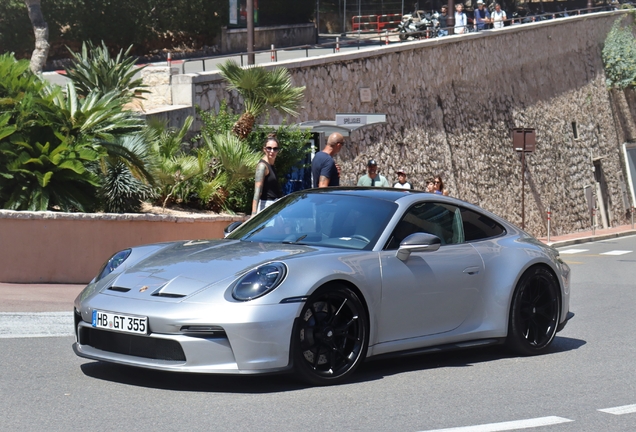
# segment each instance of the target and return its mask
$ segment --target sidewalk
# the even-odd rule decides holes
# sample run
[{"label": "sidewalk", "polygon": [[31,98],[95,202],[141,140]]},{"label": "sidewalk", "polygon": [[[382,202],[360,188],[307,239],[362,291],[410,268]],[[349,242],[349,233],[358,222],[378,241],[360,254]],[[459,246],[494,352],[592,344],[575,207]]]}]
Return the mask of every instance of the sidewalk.
[{"label": "sidewalk", "polygon": [[[72,311],[73,302],[85,285],[67,284],[22,284],[0,283],[0,312],[53,312]],[[557,236],[551,236],[549,244],[555,247],[563,247],[593,241],[598,241],[630,235],[636,235],[636,231],[630,224],[613,228],[592,230]],[[548,243],[547,238],[538,238],[545,243]]]}]

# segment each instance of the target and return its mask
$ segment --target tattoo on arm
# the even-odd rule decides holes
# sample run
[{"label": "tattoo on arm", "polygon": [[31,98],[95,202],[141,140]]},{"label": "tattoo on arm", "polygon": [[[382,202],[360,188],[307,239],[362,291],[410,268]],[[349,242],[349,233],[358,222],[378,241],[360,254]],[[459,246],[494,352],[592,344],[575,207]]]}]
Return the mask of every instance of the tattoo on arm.
[{"label": "tattoo on arm", "polygon": [[256,168],[255,181],[255,187],[253,199],[252,211],[253,215],[256,211],[258,206],[258,202],[260,199],[262,193],[264,180],[267,173],[267,168],[263,163],[259,163]]},{"label": "tattoo on arm", "polygon": [[324,176],[320,176],[319,178],[318,187],[328,187],[330,179],[328,177]]}]

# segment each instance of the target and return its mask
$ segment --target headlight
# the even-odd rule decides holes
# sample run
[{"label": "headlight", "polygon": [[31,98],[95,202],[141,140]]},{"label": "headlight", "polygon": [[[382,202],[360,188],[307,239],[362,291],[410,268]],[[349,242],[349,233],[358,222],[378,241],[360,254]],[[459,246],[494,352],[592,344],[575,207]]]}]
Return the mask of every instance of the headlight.
[{"label": "headlight", "polygon": [[269,263],[252,270],[247,273],[235,282],[232,292],[234,299],[242,301],[248,301],[263,296],[277,287],[283,280],[286,274],[286,266],[282,263]]},{"label": "headlight", "polygon": [[105,277],[111,273],[125,261],[131,253],[131,249],[127,249],[116,253],[103,265],[94,281],[97,282]]}]

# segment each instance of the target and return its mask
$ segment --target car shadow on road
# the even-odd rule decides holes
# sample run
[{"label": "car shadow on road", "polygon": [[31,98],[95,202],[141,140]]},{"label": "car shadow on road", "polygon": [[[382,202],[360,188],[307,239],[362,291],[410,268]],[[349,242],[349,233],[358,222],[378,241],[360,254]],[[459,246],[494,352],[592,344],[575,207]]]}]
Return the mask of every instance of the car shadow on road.
[{"label": "car shadow on road", "polygon": [[[86,362],[79,367],[86,376],[106,381],[149,388],[178,391],[259,394],[284,392],[302,390],[312,386],[299,381],[292,374],[259,375],[224,375],[181,373],[152,370],[101,362]],[[380,380],[388,376],[409,372],[430,370],[440,368],[469,367],[479,363],[518,357],[503,346],[499,345],[490,347],[451,351],[429,354],[418,354],[392,357],[365,362],[344,385]],[[540,356],[545,356],[575,350],[587,343],[582,340],[557,336],[547,351]]]}]

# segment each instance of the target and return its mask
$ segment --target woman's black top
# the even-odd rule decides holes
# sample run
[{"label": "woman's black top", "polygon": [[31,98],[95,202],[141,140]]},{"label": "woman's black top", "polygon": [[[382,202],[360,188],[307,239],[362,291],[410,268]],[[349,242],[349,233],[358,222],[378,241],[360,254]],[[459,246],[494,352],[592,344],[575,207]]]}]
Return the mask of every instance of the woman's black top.
[{"label": "woman's black top", "polygon": [[263,200],[275,200],[281,198],[282,194],[279,182],[278,182],[274,168],[270,164],[263,160],[258,163],[262,163],[266,165],[268,169],[268,175],[264,179],[263,183],[263,187],[260,199]]}]

